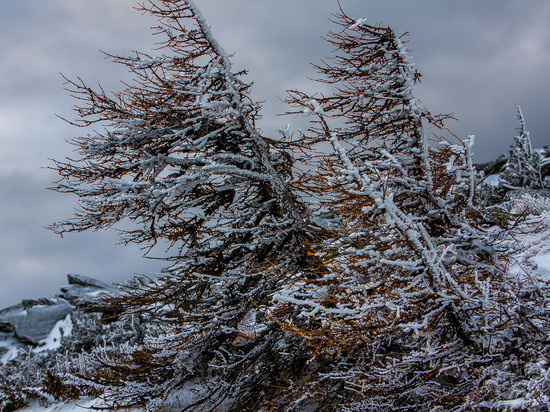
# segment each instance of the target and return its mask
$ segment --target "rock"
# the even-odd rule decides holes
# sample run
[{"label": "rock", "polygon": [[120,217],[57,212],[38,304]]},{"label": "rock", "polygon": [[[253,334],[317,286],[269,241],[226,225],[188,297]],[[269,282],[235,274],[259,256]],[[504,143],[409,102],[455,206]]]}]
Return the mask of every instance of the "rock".
[{"label": "rock", "polygon": [[89,303],[95,299],[99,294],[113,292],[117,289],[98,280],[84,276],[75,274],[68,274],[67,276],[69,284],[62,287],[60,289],[62,293],[58,296],[67,300],[78,307]]},{"label": "rock", "polygon": [[541,160],[540,168],[540,172],[541,176],[543,179],[548,176],[550,176],[550,157],[546,157]]},{"label": "rock", "polygon": [[[44,383],[53,371],[68,370],[77,366],[81,368],[86,363],[79,363],[83,354],[89,356],[105,346],[126,344],[133,345],[142,343],[145,336],[158,336],[166,332],[160,325],[149,319],[145,320],[136,315],[123,316],[107,325],[101,321],[103,308],[96,300],[100,292],[117,293],[118,288],[109,286],[97,280],[83,276],[70,274],[68,278],[68,284],[61,288],[61,293],[51,298],[35,299],[27,299],[18,304],[0,311],[0,410],[14,410],[30,402],[41,405],[28,410],[43,410],[53,399],[44,393]],[[16,405],[11,402],[14,392],[22,402]],[[138,280],[129,280],[132,284]]]},{"label": "rock", "polygon": [[113,288],[105,283],[96,279],[76,274],[67,274],[69,285],[77,285],[87,287],[91,287],[108,290]]},{"label": "rock", "polygon": [[67,274],[69,284],[61,288],[61,293],[52,298],[32,299],[27,299],[18,304],[0,311],[0,332],[13,337],[22,344],[36,347],[42,340],[46,339],[59,322],[64,320],[71,313],[89,303],[98,295],[103,292],[112,292],[116,289],[98,280],[79,275]]},{"label": "rock", "polygon": [[46,304],[40,304],[33,306],[29,306],[28,300],[25,305],[22,303],[0,311],[0,324],[2,324],[2,330],[11,330],[16,338],[22,343],[34,345],[38,345],[40,341],[46,338],[59,320],[63,319],[75,308],[63,299],[52,299]]}]

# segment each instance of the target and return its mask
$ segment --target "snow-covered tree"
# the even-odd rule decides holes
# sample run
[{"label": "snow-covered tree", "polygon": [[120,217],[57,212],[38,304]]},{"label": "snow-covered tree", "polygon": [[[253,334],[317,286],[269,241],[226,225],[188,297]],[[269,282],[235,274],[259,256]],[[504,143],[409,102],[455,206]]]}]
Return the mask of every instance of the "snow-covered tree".
[{"label": "snow-covered tree", "polygon": [[[115,61],[128,67],[136,75],[136,83],[112,97],[102,90],[94,91],[80,81],[68,81],[69,90],[85,104],[77,108],[81,124],[87,126],[97,123],[108,126],[105,132],[72,139],[79,157],[76,161],[56,162],[56,169],[62,178],[54,189],[60,192],[77,194],[81,208],[74,218],[56,224],[52,228],[60,233],[110,227],[126,218],[136,224],[134,229],[123,232],[123,241],[151,244],[164,240],[178,247],[182,254],[191,249],[205,256],[240,255],[254,243],[257,258],[264,259],[273,247],[284,242],[291,246],[301,223],[300,207],[285,183],[285,174],[289,167],[288,156],[274,151],[267,139],[260,135],[254,124],[259,108],[248,96],[250,85],[240,80],[244,72],[234,74],[229,56],[216,41],[195,5],[189,1],[158,1],[144,9],[163,21],[157,32],[167,37],[160,45],[160,51],[168,53],[155,57],[137,52],[135,57],[109,56]],[[194,21],[197,27],[186,27],[181,24],[186,18]]]},{"label": "snow-covered tree", "polygon": [[[306,339],[316,349],[311,362],[321,371],[302,381],[288,384],[288,398],[303,404],[322,405],[327,393],[338,389],[340,410],[411,410],[441,408],[448,410],[497,405],[494,400],[508,395],[495,393],[497,379],[502,386],[524,380],[522,369],[546,360],[548,314],[538,281],[509,275],[504,245],[488,227],[476,207],[471,149],[473,137],[453,144],[443,138],[442,119],[421,108],[411,89],[419,77],[403,44],[390,28],[368,25],[364,19],[354,20],[342,12],[335,17],[340,31],[330,33],[328,40],[335,48],[333,57],[318,66],[322,83],[333,85],[333,93],[312,95],[292,90],[289,99],[296,112],[315,117],[311,128],[304,138],[315,144],[333,147],[329,157],[325,154],[313,179],[302,179],[302,188],[319,200],[319,206],[337,214],[342,224],[311,249],[325,262],[315,281],[299,278],[275,296],[273,312],[286,308],[294,317],[279,322],[283,328]],[[532,407],[544,405],[548,398],[535,390],[532,394]],[[435,126],[434,144],[428,143],[427,126]]]},{"label": "snow-covered tree", "polygon": [[[77,109],[80,119],[76,124],[104,126],[105,132],[72,139],[78,159],[56,162],[56,169],[62,178],[53,189],[79,196],[80,209],[74,217],[51,227],[59,233],[108,228],[121,221],[132,227],[122,233],[122,241],[140,243],[148,247],[167,241],[176,251],[173,264],[160,279],[142,279],[127,285],[125,294],[108,299],[105,310],[117,316],[121,312],[159,317],[167,328],[168,338],[154,340],[143,345],[102,349],[92,361],[94,373],[75,380],[113,394],[113,401],[140,406],[185,385],[204,385],[194,402],[212,405],[229,396],[233,402],[257,396],[245,382],[255,382],[258,376],[243,373],[249,365],[268,352],[275,336],[256,340],[262,349],[242,348],[240,341],[246,343],[264,329],[246,329],[242,324],[255,321],[256,306],[262,304],[280,281],[284,271],[307,268],[312,257],[308,253],[304,208],[286,184],[292,169],[292,157],[259,132],[254,124],[260,107],[248,97],[250,85],[243,81],[244,72],[234,73],[230,56],[217,41],[192,0],[154,0],[141,5],[142,10],[158,18],[157,34],[162,37],[158,57],[139,52],[132,57],[110,56],[115,62],[125,65],[135,76],[135,82],[115,95],[91,89],[81,81],[67,80],[70,92],[83,102]],[[242,378],[241,387],[233,387],[238,376]]]},{"label": "snow-covered tree", "polygon": [[510,186],[514,188],[528,188],[535,189],[544,187],[542,180],[540,167],[541,160],[539,155],[532,147],[529,132],[526,128],[525,120],[520,106],[517,106],[517,117],[520,123],[519,134],[514,137],[514,142],[511,146],[508,160],[501,175],[502,179]]}]

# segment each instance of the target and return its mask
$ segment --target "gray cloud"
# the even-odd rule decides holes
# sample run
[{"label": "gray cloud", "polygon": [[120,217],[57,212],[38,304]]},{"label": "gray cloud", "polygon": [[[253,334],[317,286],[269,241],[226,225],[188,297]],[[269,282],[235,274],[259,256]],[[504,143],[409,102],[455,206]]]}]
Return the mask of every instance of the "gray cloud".
[{"label": "gray cloud", "polygon": [[[74,272],[96,276],[106,281],[119,281],[136,272],[148,272],[159,269],[163,264],[142,259],[139,248],[116,246],[116,234],[103,232],[74,235],[61,239],[41,227],[71,214],[75,200],[45,190],[54,176],[43,168],[51,157],[61,159],[70,154],[71,147],[63,140],[87,131],[73,128],[55,117],[54,113],[70,118],[73,102],[62,89],[61,71],[70,77],[80,76],[91,85],[100,83],[108,90],[120,89],[120,81],[129,79],[124,69],[106,61],[98,50],[130,55],[131,50],[151,50],[154,40],[148,27],[156,23],[132,9],[132,3],[125,0],[75,0],[27,1],[0,0],[0,226],[2,235],[0,239],[0,307],[24,298],[53,294],[64,280],[65,273]],[[353,17],[367,17],[371,23],[382,22],[393,27],[397,33],[409,31],[413,59],[424,76],[416,93],[432,112],[454,112],[461,122],[448,124],[460,137],[477,134],[476,150],[479,160],[488,160],[507,150],[515,131],[515,104],[521,104],[535,145],[548,144],[550,83],[547,76],[550,59],[550,6],[547,0],[464,0],[460,2],[436,0],[341,0],[342,7]],[[254,98],[265,101],[261,126],[269,136],[287,123],[300,124],[296,119],[277,117],[287,107],[278,100],[291,88],[314,90],[319,87],[306,78],[315,75],[310,65],[330,53],[330,48],[319,38],[332,28],[328,18],[338,8],[334,0],[280,0],[276,2],[241,0],[196,0],[212,27],[214,33],[228,51],[235,52],[235,67],[250,69],[249,80],[255,81]]]},{"label": "gray cloud", "polygon": [[121,281],[128,278],[134,273],[143,273],[158,272],[163,266],[162,262],[141,258],[142,252],[138,247],[117,245],[118,240],[114,232],[95,232],[80,234],[68,234],[63,238],[44,228],[55,220],[68,216],[73,212],[71,203],[57,194],[46,190],[44,181],[26,173],[13,172],[0,175],[0,226],[1,230],[0,243],[0,278],[2,286],[0,290],[0,308],[24,298],[33,298],[53,295],[65,281],[65,274],[70,273],[80,273],[89,275],[108,282]]},{"label": "gray cloud", "polygon": [[[355,17],[366,17],[372,22],[392,26],[397,33],[410,32],[408,45],[412,56],[423,76],[423,84],[418,87],[417,94],[428,108],[435,113],[454,113],[460,121],[447,124],[461,138],[475,133],[477,137],[475,150],[479,161],[489,160],[506,151],[513,138],[517,125],[515,119],[515,104],[522,104],[535,147],[548,143],[547,131],[550,126],[547,114],[549,82],[544,80],[550,61],[550,28],[547,22],[550,17],[550,4],[544,0],[510,1],[504,2],[496,0],[481,2],[470,0],[459,2],[424,0],[412,2],[405,0],[372,0],[368,1],[348,0],[340,2],[348,14]],[[284,97],[286,88],[312,89],[317,87],[305,78],[316,75],[309,65],[330,53],[329,47],[319,38],[332,28],[327,18],[337,9],[333,1],[299,2],[283,0],[276,7],[263,1],[252,7],[245,1],[234,1],[229,8],[221,1],[200,2],[215,31],[229,50],[237,50],[235,60],[250,70],[250,78],[256,82],[254,93],[259,100],[267,100],[264,106],[264,119],[259,123],[268,133],[293,120],[275,116],[287,108],[272,96]]]}]

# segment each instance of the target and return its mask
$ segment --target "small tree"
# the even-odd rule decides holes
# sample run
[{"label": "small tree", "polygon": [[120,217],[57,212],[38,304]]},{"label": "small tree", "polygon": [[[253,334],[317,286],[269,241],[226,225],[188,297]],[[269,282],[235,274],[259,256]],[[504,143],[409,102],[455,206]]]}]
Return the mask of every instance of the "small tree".
[{"label": "small tree", "polygon": [[541,160],[539,154],[532,149],[529,133],[526,129],[525,119],[519,105],[517,107],[518,112],[517,117],[520,123],[519,134],[514,137],[514,142],[510,148],[509,158],[502,173],[502,177],[508,185],[514,188],[530,188],[532,189],[543,188],[544,185],[542,181],[540,166]]}]

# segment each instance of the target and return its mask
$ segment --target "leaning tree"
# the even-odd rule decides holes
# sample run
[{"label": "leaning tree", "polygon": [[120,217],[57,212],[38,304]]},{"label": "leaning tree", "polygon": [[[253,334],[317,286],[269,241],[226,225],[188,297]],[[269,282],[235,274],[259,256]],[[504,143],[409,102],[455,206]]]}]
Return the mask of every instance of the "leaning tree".
[{"label": "leaning tree", "polygon": [[390,28],[368,25],[364,19],[354,20],[342,12],[334,16],[338,30],[330,33],[327,40],[334,48],[333,56],[316,66],[321,76],[318,81],[332,87],[332,91],[313,95],[290,90],[288,100],[295,108],[291,113],[313,117],[309,131],[303,137],[310,147],[321,146],[325,151],[320,159],[314,151],[302,161],[319,164],[314,178],[301,178],[301,188],[319,202],[317,206],[335,214],[340,218],[323,241],[312,246],[312,250],[323,262],[316,280],[297,278],[274,296],[273,312],[286,308],[293,318],[279,319],[282,328],[305,338],[316,351],[311,363],[319,365],[319,372],[300,382],[288,383],[288,397],[302,402],[302,406],[322,403],[327,393],[337,388],[340,396],[333,400],[344,410],[403,410],[434,409],[457,410],[508,405],[506,399],[517,399],[525,407],[543,407],[548,398],[545,363],[547,358],[548,304],[547,286],[528,276],[517,276],[507,272],[508,259],[501,232],[489,227],[476,200],[476,173],[472,163],[473,136],[462,142],[447,131],[442,123],[447,116],[435,116],[421,107],[412,90],[419,77],[402,41]]},{"label": "leaning tree", "polygon": [[168,336],[133,347],[103,349],[90,359],[91,373],[78,372],[72,379],[75,383],[113,394],[112,400],[127,405],[143,405],[185,385],[203,385],[194,402],[211,406],[229,396],[234,403],[257,396],[251,389],[266,376],[244,373],[251,364],[284,371],[284,364],[268,356],[276,336],[266,332],[258,339],[251,338],[264,330],[241,326],[256,316],[256,307],[266,301],[285,275],[299,268],[307,271],[313,258],[308,253],[308,230],[304,222],[306,209],[290,189],[292,157],[274,141],[261,135],[255,124],[260,107],[249,98],[250,85],[243,80],[244,72],[234,72],[230,57],[214,37],[199,10],[191,0],[155,0],[143,4],[140,9],[159,19],[156,34],[163,37],[156,56],[138,52],[130,57],[108,55],[115,62],[125,65],[136,78],[121,93],[112,94],[90,88],[81,80],[67,80],[68,89],[81,103],[77,108],[79,126],[101,125],[106,131],[72,139],[77,155],[76,160],[56,161],[55,168],[61,177],[53,190],[78,196],[79,208],[74,217],[53,225],[52,229],[59,233],[108,228],[123,221],[122,241],[140,243],[147,249],[158,243],[169,244],[174,251],[171,265],[159,279],[141,278],[127,285],[124,292],[103,302],[105,312],[115,318],[121,313],[153,317],[166,327]]}]

